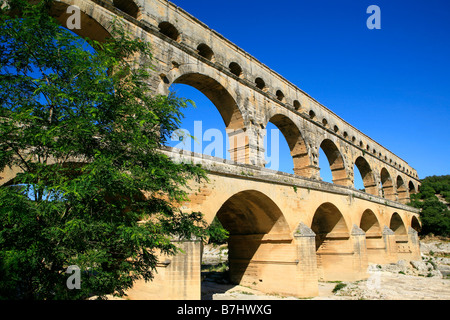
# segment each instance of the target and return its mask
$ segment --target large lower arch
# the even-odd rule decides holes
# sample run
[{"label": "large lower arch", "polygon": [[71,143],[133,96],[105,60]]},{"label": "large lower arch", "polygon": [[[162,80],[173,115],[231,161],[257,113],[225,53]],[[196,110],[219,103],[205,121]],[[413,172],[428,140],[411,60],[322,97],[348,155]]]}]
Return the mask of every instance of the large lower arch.
[{"label": "large lower arch", "polygon": [[411,221],[411,228],[415,230],[416,232],[420,233],[422,228],[421,224],[419,220],[416,216],[412,216]]},{"label": "large lower arch", "polygon": [[291,155],[293,160],[294,172],[297,175],[306,177],[311,178],[310,165],[310,159],[308,155],[307,145],[306,144],[299,129],[291,119],[284,115],[276,114],[269,119],[269,122],[273,123],[281,132],[285,138],[289,147]]},{"label": "large lower arch", "polygon": [[320,145],[320,149],[321,148],[325,154],[328,160],[332,174],[333,183],[345,186],[350,186],[351,182],[348,176],[344,160],[339,150],[332,140],[324,139]]},{"label": "large lower arch", "polygon": [[324,203],[317,208],[313,218],[311,228],[316,235],[316,250],[318,274],[319,278],[324,281],[344,280],[354,276],[350,274],[353,270],[353,262],[352,258],[353,252],[353,248],[350,237],[350,231],[342,214],[336,206],[330,203]]},{"label": "large lower arch", "polygon": [[292,279],[296,274],[296,250],[289,227],[279,207],[267,195],[255,190],[246,190],[233,195],[223,203],[216,216],[221,223],[230,233],[228,241],[229,255],[229,267],[230,279],[232,283],[255,287],[265,292],[276,292],[295,293],[297,289]]},{"label": "large lower arch", "polygon": [[409,241],[408,237],[407,228],[403,220],[399,214],[396,212],[391,215],[390,224],[389,228],[394,232],[396,245],[397,245],[397,253],[399,259],[404,259],[408,260],[411,252],[409,246]]},{"label": "large lower arch", "polygon": [[366,209],[361,216],[360,227],[365,233],[366,237],[366,243],[368,262],[371,263],[376,263],[383,260],[385,255],[386,246],[383,239],[382,234],[381,226],[379,221],[377,217],[374,212],[370,209]]},{"label": "large lower arch", "polygon": [[365,158],[361,156],[359,156],[355,161],[355,165],[357,168],[361,176],[364,186],[366,194],[367,193],[374,195],[378,195],[378,189],[373,172],[369,164]]}]

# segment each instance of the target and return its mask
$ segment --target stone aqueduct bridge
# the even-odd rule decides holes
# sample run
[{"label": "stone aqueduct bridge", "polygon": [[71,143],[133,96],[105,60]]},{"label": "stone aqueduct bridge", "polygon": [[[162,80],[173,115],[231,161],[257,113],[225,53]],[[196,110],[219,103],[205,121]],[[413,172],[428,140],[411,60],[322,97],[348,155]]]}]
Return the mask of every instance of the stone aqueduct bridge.
[{"label": "stone aqueduct bridge", "polygon": [[[110,23],[115,16],[122,16],[135,36],[152,43],[156,70],[153,80],[149,85],[154,92],[167,94],[171,83],[187,84],[203,92],[218,109],[226,126],[231,148],[231,161],[173,149],[163,151],[175,158],[201,163],[209,172],[209,183],[192,184],[191,201],[184,204],[183,209],[201,211],[210,223],[216,215],[229,232],[229,260],[231,281],[269,292],[306,297],[318,295],[318,280],[354,280],[367,278],[367,263],[386,263],[420,258],[417,231],[420,227],[418,211],[406,205],[409,194],[417,191],[420,183],[417,172],[403,160],[340,118],[297,87],[182,9],[164,0],[63,0],[54,6],[53,13],[63,25],[68,18],[67,5],[77,5],[82,11],[81,29],[78,34],[102,41],[107,37]],[[174,257],[162,257],[155,280],[151,283],[138,282],[129,293],[131,299],[200,299],[201,243],[195,240],[178,242],[185,252]],[[264,169],[264,136],[267,122],[275,124],[287,140],[294,163],[294,175]],[[319,174],[319,160],[321,166],[330,165],[334,183],[321,182]],[[365,193],[354,189],[354,164],[359,169],[365,186]],[[328,159],[317,158],[321,147]],[[5,178],[12,172],[3,172]]]}]

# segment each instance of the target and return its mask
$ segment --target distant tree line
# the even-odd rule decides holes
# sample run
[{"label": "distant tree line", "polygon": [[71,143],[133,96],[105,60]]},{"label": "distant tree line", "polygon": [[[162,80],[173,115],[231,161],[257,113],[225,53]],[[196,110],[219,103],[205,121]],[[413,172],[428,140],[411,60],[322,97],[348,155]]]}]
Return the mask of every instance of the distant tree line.
[{"label": "distant tree line", "polygon": [[445,175],[441,176],[432,176],[422,179],[419,193],[411,195],[411,200],[410,204],[414,207],[422,209],[421,216],[422,227],[421,234],[422,235],[432,234],[446,237],[450,236],[450,212],[449,208],[450,200],[450,175]]}]

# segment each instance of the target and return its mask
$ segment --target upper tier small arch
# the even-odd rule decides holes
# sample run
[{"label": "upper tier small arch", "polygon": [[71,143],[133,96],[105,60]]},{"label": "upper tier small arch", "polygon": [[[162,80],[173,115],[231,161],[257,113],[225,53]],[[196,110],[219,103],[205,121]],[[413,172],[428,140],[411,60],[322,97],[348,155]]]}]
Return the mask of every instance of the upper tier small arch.
[{"label": "upper tier small arch", "polygon": [[160,23],[159,23],[158,27],[160,32],[171,39],[175,41],[179,42],[181,38],[180,32],[178,30],[174,25],[169,22],[165,21],[164,21]]},{"label": "upper tier small arch", "polygon": [[137,19],[140,13],[140,11],[138,5],[132,0],[113,0],[113,3],[115,7],[132,17],[136,19]]}]

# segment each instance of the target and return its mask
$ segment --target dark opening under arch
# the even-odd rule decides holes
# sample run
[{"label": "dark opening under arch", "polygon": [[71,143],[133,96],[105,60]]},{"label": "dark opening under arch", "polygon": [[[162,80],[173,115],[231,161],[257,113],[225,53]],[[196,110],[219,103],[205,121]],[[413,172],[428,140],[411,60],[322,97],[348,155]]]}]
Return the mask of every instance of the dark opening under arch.
[{"label": "dark opening under arch", "polygon": [[214,59],[214,53],[212,49],[207,45],[203,43],[197,47],[198,54],[210,61],[213,61]]},{"label": "dark opening under arch", "polygon": [[378,263],[383,260],[385,253],[385,248],[386,246],[382,234],[381,226],[377,217],[373,211],[367,208],[363,213],[361,218],[360,227],[365,233],[368,263]]},{"label": "dark opening under arch", "polygon": [[229,64],[229,68],[232,74],[233,73],[235,76],[240,77],[241,77],[243,72],[241,67],[238,63],[234,62],[232,62]]},{"label": "dark opening under arch", "polygon": [[413,216],[411,222],[411,226],[413,229],[419,233],[420,233],[422,228],[420,223],[417,217]]},{"label": "dark opening under arch", "polygon": [[[259,266],[261,257],[268,257],[279,254],[276,250],[282,250],[285,246],[290,244],[292,240],[290,229],[279,207],[266,195],[256,190],[248,190],[237,193],[223,203],[216,216],[224,228],[229,231],[228,248],[230,279],[232,283],[250,286],[263,286],[267,283],[274,281],[273,276],[268,277],[266,273],[261,273]],[[269,235],[277,235],[277,240],[269,241],[263,240]],[[271,263],[269,258],[265,263],[266,269]]]},{"label": "dark opening under arch", "polygon": [[115,7],[116,7],[125,13],[136,19],[138,16],[139,12],[139,8],[136,3],[132,0],[113,0],[113,3]]},{"label": "dark opening under arch", "polygon": [[162,21],[164,22],[159,23],[158,27],[160,32],[168,37],[173,40],[178,42],[180,39],[180,34],[177,28],[172,24],[166,21]]},{"label": "dark opening under arch", "polygon": [[330,203],[324,203],[317,208],[313,218],[311,228],[316,235],[316,246],[317,266],[320,279],[326,281],[343,280],[349,272],[349,265],[351,262],[351,256],[350,254],[353,250],[350,241],[350,233],[344,218],[342,214],[336,206]]}]

